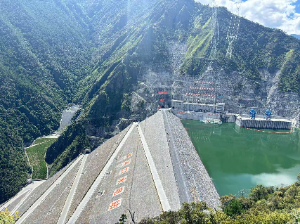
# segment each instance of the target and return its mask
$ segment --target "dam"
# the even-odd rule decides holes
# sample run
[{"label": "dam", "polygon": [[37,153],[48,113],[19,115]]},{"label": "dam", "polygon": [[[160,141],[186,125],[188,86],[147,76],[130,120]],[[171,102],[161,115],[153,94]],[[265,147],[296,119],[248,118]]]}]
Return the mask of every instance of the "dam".
[{"label": "dam", "polygon": [[180,120],[168,110],[160,110],[154,115],[139,123],[135,122],[118,134],[104,143],[92,152],[88,154],[82,154],[53,176],[42,183],[34,185],[30,184],[14,197],[0,207],[0,210],[19,211],[20,218],[16,223],[117,223],[122,214],[126,214],[128,219],[138,222],[144,218],[157,216],[166,211],[178,211],[184,202],[196,202],[203,201],[213,208],[218,209],[221,205],[219,195],[212,181]]}]

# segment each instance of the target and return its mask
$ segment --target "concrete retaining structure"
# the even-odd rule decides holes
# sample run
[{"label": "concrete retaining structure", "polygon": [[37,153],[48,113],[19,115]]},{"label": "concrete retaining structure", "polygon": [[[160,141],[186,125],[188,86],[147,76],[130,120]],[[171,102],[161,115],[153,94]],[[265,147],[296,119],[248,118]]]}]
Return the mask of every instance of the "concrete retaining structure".
[{"label": "concrete retaining structure", "polygon": [[236,125],[246,128],[265,129],[283,129],[290,130],[292,127],[292,122],[288,120],[284,119],[275,119],[267,120],[259,118],[255,119],[252,119],[244,117],[238,116],[236,120]]}]

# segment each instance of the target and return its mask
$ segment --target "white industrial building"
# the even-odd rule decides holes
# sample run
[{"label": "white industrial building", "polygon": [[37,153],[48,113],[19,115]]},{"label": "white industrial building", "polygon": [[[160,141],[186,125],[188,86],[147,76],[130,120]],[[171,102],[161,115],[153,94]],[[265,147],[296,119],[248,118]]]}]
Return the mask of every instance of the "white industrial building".
[{"label": "white industrial building", "polygon": [[171,102],[171,106],[174,113],[177,116],[183,119],[188,119],[204,121],[204,122],[211,121],[220,120],[220,115],[225,112],[225,103],[216,103],[216,99],[218,94],[219,85],[214,82],[216,81],[209,78],[203,79],[186,78],[185,80],[178,80],[174,85],[175,87]]},{"label": "white industrial building", "polygon": [[220,114],[224,112],[225,103],[209,104],[191,103],[182,101],[180,100],[173,100],[171,101],[172,105],[172,108],[176,116],[177,116],[182,119],[187,119],[198,120],[202,121],[220,119]]},{"label": "white industrial building", "polygon": [[171,102],[173,111],[174,110],[181,111],[188,111],[201,112],[208,113],[206,112],[213,113],[223,113],[224,111],[225,104],[224,103],[210,104],[192,103],[186,102],[179,100],[172,100]]}]

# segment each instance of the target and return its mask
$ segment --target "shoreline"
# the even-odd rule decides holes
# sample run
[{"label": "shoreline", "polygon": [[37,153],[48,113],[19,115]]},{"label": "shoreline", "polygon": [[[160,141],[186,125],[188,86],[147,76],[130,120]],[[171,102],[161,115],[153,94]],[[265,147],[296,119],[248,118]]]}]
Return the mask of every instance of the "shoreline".
[{"label": "shoreline", "polygon": [[[180,118],[167,111],[163,113],[165,113],[166,117],[171,124],[171,128],[170,133],[174,136],[175,142],[175,147],[170,147],[170,150],[175,150],[178,152],[180,161],[182,165],[184,175],[187,181],[188,189],[190,191],[190,195],[193,199],[193,201],[202,201],[206,202],[208,206],[216,209],[220,209],[221,204],[220,197],[212,180],[207,171],[188,134],[186,130],[181,122]],[[173,164],[174,162],[172,158]]]}]

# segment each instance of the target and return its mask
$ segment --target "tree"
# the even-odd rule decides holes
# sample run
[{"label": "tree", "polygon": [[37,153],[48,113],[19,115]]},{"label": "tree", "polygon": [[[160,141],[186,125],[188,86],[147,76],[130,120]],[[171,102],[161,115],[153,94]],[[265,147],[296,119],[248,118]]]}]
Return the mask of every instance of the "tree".
[{"label": "tree", "polygon": [[120,221],[115,224],[125,224],[127,220],[127,218],[126,214],[122,214],[119,220]]},{"label": "tree", "polygon": [[297,185],[300,185],[300,172],[297,176],[297,183],[296,181]]},{"label": "tree", "polygon": [[235,199],[231,200],[226,206],[225,204],[224,210],[225,214],[228,214],[226,215],[231,216],[240,215],[243,211],[242,203],[239,201]]},{"label": "tree", "polygon": [[18,213],[16,212],[14,216],[8,215],[10,214],[9,210],[8,212],[7,209],[4,211],[0,211],[0,224],[12,224],[16,222],[16,221],[19,217]]},{"label": "tree", "polygon": [[252,187],[250,192],[249,195],[250,199],[251,199],[256,202],[257,201],[263,199],[267,199],[267,196],[272,193],[274,192],[274,188],[270,187],[270,188],[265,187],[261,185],[257,185],[257,186],[253,188]]}]

